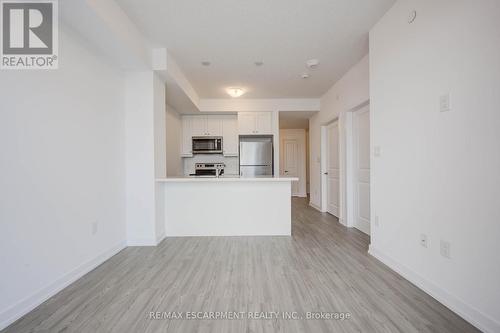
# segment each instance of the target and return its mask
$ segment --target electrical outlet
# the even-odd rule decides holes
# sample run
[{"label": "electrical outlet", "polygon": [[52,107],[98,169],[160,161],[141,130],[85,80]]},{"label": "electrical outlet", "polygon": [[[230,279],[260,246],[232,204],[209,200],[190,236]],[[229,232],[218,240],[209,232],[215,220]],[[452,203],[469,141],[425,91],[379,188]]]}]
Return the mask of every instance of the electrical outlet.
[{"label": "electrical outlet", "polygon": [[442,240],[440,242],[440,252],[442,256],[446,258],[451,259],[451,246],[450,242]]},{"label": "electrical outlet", "polygon": [[428,246],[428,238],[426,234],[421,234],[420,237],[420,245],[425,248],[429,247]]},{"label": "electrical outlet", "polygon": [[98,222],[96,221],[92,223],[92,231],[91,229],[92,235],[96,235],[98,231]]},{"label": "electrical outlet", "polygon": [[451,109],[451,107],[450,94],[448,93],[440,96],[440,101],[439,99],[440,105],[440,112],[444,112],[452,110]]},{"label": "electrical outlet", "polygon": [[376,157],[380,157],[381,155],[381,147],[379,146],[374,146],[374,156]]}]

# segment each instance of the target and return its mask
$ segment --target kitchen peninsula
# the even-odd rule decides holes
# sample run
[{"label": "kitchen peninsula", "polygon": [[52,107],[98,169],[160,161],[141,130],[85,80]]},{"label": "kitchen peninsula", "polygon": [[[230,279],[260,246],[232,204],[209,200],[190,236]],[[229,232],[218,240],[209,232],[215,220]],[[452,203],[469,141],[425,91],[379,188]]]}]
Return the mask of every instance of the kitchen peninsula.
[{"label": "kitchen peninsula", "polygon": [[167,237],[190,236],[239,236],[276,235],[291,236],[291,182],[299,180],[295,178],[262,177],[248,178],[241,178],[236,176],[219,178],[211,177],[182,177],[158,179],[157,183],[162,187],[164,208],[165,232]]}]

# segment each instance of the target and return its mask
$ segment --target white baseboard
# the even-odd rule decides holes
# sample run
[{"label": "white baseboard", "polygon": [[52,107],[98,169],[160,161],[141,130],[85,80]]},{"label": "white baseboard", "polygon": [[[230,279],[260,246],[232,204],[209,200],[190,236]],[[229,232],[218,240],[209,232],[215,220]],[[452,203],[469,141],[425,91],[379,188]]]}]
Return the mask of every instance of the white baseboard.
[{"label": "white baseboard", "polygon": [[133,247],[140,246],[155,246],[158,244],[158,240],[155,238],[135,238],[133,239],[127,239],[127,246]]},{"label": "white baseboard", "polygon": [[20,301],[19,302],[0,314],[0,330],[5,328],[38,306],[42,303],[62,290],[104,262],[119,252],[126,247],[125,241],[123,241],[107,250],[102,253],[93,259],[84,263],[47,286],[41,289],[32,295]]},{"label": "white baseboard", "polygon": [[310,201],[309,204],[311,207],[321,212],[322,212],[320,207]]},{"label": "white baseboard", "polygon": [[386,265],[425,292],[467,321],[479,329],[484,332],[500,332],[500,323],[454,296],[450,294],[432,282],[424,278],[404,265],[397,262],[389,256],[370,245],[368,253]]},{"label": "white baseboard", "polygon": [[154,245],[156,245],[160,244],[163,240],[164,239],[166,238],[166,232],[164,231],[159,235],[158,235],[156,239],[156,244]]}]

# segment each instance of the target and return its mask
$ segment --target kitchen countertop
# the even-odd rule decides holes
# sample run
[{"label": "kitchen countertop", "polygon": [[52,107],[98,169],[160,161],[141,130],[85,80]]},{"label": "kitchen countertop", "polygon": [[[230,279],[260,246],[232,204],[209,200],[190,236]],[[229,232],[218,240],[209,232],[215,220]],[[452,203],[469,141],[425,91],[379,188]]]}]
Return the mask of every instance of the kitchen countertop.
[{"label": "kitchen countertop", "polygon": [[238,175],[226,175],[218,178],[210,176],[184,176],[174,177],[160,178],[155,180],[158,182],[286,182],[296,181],[300,180],[296,177],[276,177],[272,176],[250,177],[241,177]]}]

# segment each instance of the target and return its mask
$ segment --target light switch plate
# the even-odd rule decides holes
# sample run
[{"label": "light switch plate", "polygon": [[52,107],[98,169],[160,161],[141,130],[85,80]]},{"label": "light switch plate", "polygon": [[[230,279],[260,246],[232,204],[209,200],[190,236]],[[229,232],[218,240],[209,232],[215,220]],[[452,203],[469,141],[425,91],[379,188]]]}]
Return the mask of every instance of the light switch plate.
[{"label": "light switch plate", "polygon": [[380,146],[374,146],[374,156],[376,157],[380,157],[381,153],[381,149]]},{"label": "light switch plate", "polygon": [[421,234],[420,237],[420,245],[425,248],[429,247],[428,246],[428,239],[426,234]]},{"label": "light switch plate", "polygon": [[450,95],[451,94],[447,93],[440,96],[440,112],[444,112],[452,110],[451,109],[451,104]]},{"label": "light switch plate", "polygon": [[451,259],[451,246],[450,242],[443,240],[441,240],[440,243],[440,252],[442,256],[446,258]]}]

